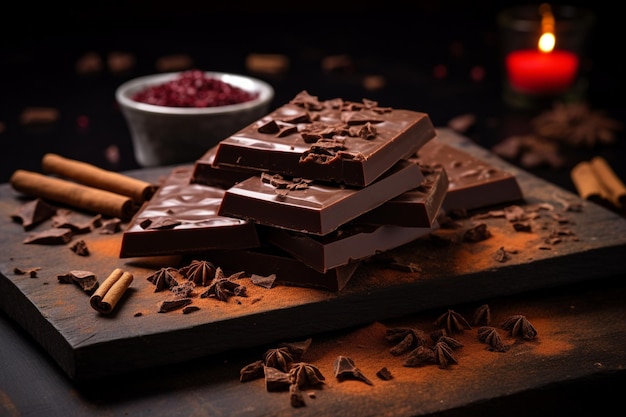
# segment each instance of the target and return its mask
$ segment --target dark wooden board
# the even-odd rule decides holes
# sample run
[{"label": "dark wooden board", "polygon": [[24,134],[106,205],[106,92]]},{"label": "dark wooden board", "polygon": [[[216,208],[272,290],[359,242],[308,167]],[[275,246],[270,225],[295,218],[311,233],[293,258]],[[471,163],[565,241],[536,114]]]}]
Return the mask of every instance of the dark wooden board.
[{"label": "dark wooden board", "polygon": [[[180,362],[234,349],[245,348],[396,317],[433,308],[588,280],[596,280],[626,272],[626,265],[621,259],[626,252],[626,219],[516,168],[462,137],[444,129],[440,130],[439,139],[460,147],[493,164],[512,171],[517,176],[525,196],[524,208],[546,203],[555,209],[542,211],[531,232],[515,232],[507,219],[494,217],[485,219],[494,236],[484,242],[444,244],[420,240],[391,252],[401,264],[418,266],[410,273],[375,263],[363,265],[339,294],[308,288],[278,287],[269,290],[249,284],[249,297],[232,299],[225,303],[208,299],[194,301],[201,309],[185,316],[179,312],[157,313],[157,304],[165,298],[145,278],[158,267],[174,265],[178,260],[170,257],[118,259],[121,235],[90,234],[76,237],[85,240],[92,253],[87,257],[79,257],[66,246],[26,245],[22,243],[27,233],[9,217],[23,202],[7,183],[0,186],[0,227],[2,231],[0,276],[0,307],[40,344],[69,377],[75,380],[87,380],[158,365]],[[90,307],[87,295],[76,286],[58,283],[57,276],[72,270],[91,270],[102,280],[117,267],[133,272],[135,280],[112,316],[101,316]],[[556,212],[571,219],[565,226],[573,235],[563,236],[561,243],[548,245],[544,242],[551,229],[559,226],[552,216]],[[168,167],[132,172],[134,176],[154,180],[169,173]],[[14,268],[42,267],[36,278],[14,274]],[[494,259],[499,247],[513,252],[505,263]],[[582,212],[564,212],[563,202],[582,205]],[[463,220],[464,227],[471,226],[470,220]]]}]

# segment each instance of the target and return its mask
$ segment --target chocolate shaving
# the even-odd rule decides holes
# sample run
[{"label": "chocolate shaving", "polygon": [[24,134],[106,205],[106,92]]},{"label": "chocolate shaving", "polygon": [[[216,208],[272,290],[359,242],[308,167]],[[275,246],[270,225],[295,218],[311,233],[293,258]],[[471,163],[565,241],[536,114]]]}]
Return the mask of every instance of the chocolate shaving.
[{"label": "chocolate shaving", "polygon": [[12,219],[21,223],[25,230],[30,230],[41,223],[55,215],[57,211],[57,207],[54,206],[39,198],[37,198],[20,206],[16,212],[11,215]]},{"label": "chocolate shaving", "polygon": [[64,284],[73,283],[80,287],[84,292],[90,295],[94,293],[99,286],[99,283],[94,273],[90,271],[78,270],[72,270],[66,274],[62,274],[57,276],[58,282]]},{"label": "chocolate shaving", "polygon": [[164,313],[176,310],[184,307],[192,303],[192,300],[189,298],[176,298],[178,299],[164,300],[158,303],[158,310],[157,308],[158,313]]},{"label": "chocolate shaving", "polygon": [[79,240],[69,247],[75,253],[80,256],[89,256],[90,254],[89,250],[85,241],[83,240]]},{"label": "chocolate shaving", "polygon": [[183,307],[182,312],[184,314],[189,314],[193,312],[201,310],[200,309],[200,307],[193,305],[190,305]]},{"label": "chocolate shaving", "polygon": [[63,228],[51,228],[41,232],[29,235],[23,242],[25,244],[40,244],[57,245],[64,244],[70,241],[74,234],[71,229]]},{"label": "chocolate shaving", "polygon": [[335,359],[334,364],[334,373],[336,378],[341,382],[347,379],[354,379],[359,380],[369,385],[373,385],[372,381],[367,378],[361,371],[360,369],[356,367],[354,362],[351,358],[341,355]]}]

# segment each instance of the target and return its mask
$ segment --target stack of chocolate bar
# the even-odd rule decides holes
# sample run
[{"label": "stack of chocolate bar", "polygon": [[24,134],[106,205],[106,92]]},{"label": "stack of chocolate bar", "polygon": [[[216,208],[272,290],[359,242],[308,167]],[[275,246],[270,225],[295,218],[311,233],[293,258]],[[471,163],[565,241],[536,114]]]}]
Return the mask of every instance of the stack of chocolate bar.
[{"label": "stack of chocolate bar", "polygon": [[381,107],[374,101],[351,102],[338,99],[321,101],[303,91],[288,103],[219,143],[191,166],[175,168],[150,201],[135,215],[123,237],[120,257],[183,254],[200,254],[224,269],[260,275],[276,274],[277,281],[287,284],[340,290],[344,287],[361,261],[375,254],[396,248],[428,234],[438,227],[436,219],[449,191],[449,180],[444,163],[422,163],[417,156],[437,135],[427,113]]}]

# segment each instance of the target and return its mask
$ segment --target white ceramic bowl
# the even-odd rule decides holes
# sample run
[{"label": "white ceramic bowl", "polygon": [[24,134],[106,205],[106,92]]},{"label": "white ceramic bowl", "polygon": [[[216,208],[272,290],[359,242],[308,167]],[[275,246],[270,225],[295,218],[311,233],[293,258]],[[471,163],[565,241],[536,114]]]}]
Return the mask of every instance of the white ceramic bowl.
[{"label": "white ceramic bowl", "polygon": [[180,72],[144,76],[133,79],[119,86],[116,91],[116,99],[127,122],[132,138],[136,161],[143,167],[161,166],[191,162],[199,158],[210,148],[227,137],[264,116],[269,112],[269,106],[274,96],[274,89],[268,83],[248,76],[217,72],[203,72],[207,78],[213,78],[252,93],[259,93],[257,98],[243,103],[211,107],[176,107],[153,105],[136,101],[132,98],[136,93],[152,86],[163,84],[179,77]]}]

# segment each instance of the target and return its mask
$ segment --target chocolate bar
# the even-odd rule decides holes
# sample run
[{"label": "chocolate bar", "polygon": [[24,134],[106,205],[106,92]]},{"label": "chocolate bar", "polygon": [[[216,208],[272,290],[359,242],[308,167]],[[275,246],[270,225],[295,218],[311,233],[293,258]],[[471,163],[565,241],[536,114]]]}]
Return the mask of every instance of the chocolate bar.
[{"label": "chocolate bar", "polygon": [[213,146],[200,158],[195,161],[193,171],[190,179],[190,183],[214,186],[226,189],[258,173],[258,171],[242,168],[231,167],[227,168],[221,168],[213,164],[217,146]]},{"label": "chocolate bar", "polygon": [[[336,99],[321,101],[305,92],[301,92],[292,100],[266,116],[219,142],[213,163],[218,166],[243,168],[295,177],[332,182],[355,186],[368,186],[402,159],[410,158],[426,143],[435,137],[435,130],[428,115],[420,112],[378,106],[374,101],[353,102]],[[197,172],[197,181],[202,182],[201,173]]]},{"label": "chocolate bar", "polygon": [[272,247],[262,247],[248,250],[219,250],[202,253],[201,257],[213,263],[229,273],[243,271],[247,274],[254,274],[264,276],[276,275],[276,282],[282,285],[323,289],[333,291],[339,291],[343,289],[352,277],[360,264],[358,260],[339,267],[330,269],[322,273],[311,268],[278,248]]},{"label": "chocolate bar", "polygon": [[255,225],[244,220],[221,216],[217,214],[224,193],[223,189],[196,184],[191,184],[189,180],[193,170],[192,166],[181,166],[173,169],[152,198],[143,205],[131,220],[122,237],[120,258],[160,255],[168,255],[216,249],[245,249],[259,246],[260,242]]},{"label": "chocolate bar", "polygon": [[432,227],[406,227],[387,225],[363,225],[351,224],[345,225],[334,232],[323,236],[317,236],[305,233],[301,233],[279,228],[261,227],[260,231],[264,241],[280,248],[305,264],[321,273],[348,264],[357,260],[362,260],[376,254],[396,248],[429,234],[439,227],[436,221]]},{"label": "chocolate bar", "polygon": [[420,168],[417,164],[406,161],[401,161],[375,182],[366,187],[359,188],[335,186],[324,183],[309,182],[302,179],[286,179],[281,176],[265,174],[249,178],[226,190],[218,214],[244,219],[260,224],[320,235],[328,234],[342,225],[404,192],[419,186],[424,178]]},{"label": "chocolate bar", "polygon": [[450,211],[462,209],[469,210],[486,207],[498,204],[522,200],[523,194],[515,176],[511,173],[503,170],[460,149],[437,140],[432,140],[426,144],[418,151],[417,156],[411,160],[425,167],[442,167],[446,170],[449,180],[448,191],[443,203],[443,210]]},{"label": "chocolate bar", "polygon": [[410,227],[431,227],[436,220],[441,208],[447,192],[449,183],[446,171],[441,167],[421,167],[425,180],[416,188],[408,191],[386,202],[380,206],[363,214],[351,222],[355,223],[384,225],[382,224]]}]

